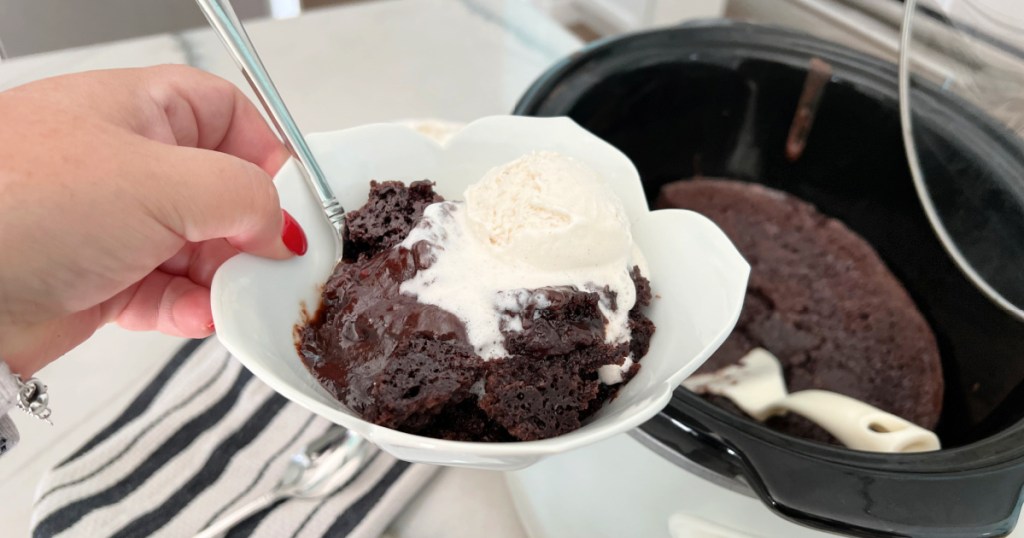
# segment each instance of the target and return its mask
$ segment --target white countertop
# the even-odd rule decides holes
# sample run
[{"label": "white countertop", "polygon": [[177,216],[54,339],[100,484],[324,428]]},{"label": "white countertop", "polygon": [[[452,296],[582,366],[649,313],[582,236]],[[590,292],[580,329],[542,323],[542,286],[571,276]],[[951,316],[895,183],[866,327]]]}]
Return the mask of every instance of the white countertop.
[{"label": "white countertop", "polygon": [[[307,132],[343,128],[365,123],[415,118],[439,118],[464,122],[485,115],[508,113],[531,82],[555,61],[581,47],[580,42],[557,24],[524,3],[513,0],[396,0],[314,11],[296,19],[253,22],[246,27],[300,126]],[[52,428],[19,413],[14,416],[23,436],[20,446],[0,460],[0,526],[5,537],[28,536],[33,491],[42,474],[114,417],[183,340],[152,333],[131,333],[112,326],[100,330],[92,339],[38,374],[50,388],[55,424]],[[445,468],[394,523],[389,536],[511,538],[525,536],[500,473]],[[174,63],[188,63],[225,77],[252,95],[216,37],[205,28],[179,34],[154,36],[130,41],[26,57],[0,63],[0,90],[52,75],[95,69]]]}]

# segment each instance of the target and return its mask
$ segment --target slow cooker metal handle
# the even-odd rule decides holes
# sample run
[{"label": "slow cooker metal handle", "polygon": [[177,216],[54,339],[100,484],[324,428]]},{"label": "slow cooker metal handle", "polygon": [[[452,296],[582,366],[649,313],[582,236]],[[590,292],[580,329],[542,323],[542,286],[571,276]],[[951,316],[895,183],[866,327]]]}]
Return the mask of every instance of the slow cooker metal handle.
[{"label": "slow cooker metal handle", "polygon": [[[838,463],[775,445],[716,420],[714,433],[702,425],[711,421],[697,411],[692,415],[671,407],[642,428],[660,443],[668,443],[684,457],[729,478],[741,480],[771,509],[781,516],[807,526],[854,536],[873,537],[934,537],[938,538],[1000,536],[1009,533],[1016,524],[1024,480],[1024,469],[1020,465],[962,472],[911,475],[894,471],[874,469],[851,462]],[[674,437],[658,434],[674,430]],[[893,455],[904,459],[908,455]]]}]

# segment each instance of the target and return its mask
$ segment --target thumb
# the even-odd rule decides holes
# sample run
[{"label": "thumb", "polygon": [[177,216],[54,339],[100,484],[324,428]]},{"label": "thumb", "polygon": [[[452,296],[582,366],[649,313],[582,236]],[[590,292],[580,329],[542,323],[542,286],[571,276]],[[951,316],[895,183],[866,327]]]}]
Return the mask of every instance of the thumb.
[{"label": "thumb", "polygon": [[233,156],[210,150],[169,146],[155,143],[165,165],[160,169],[168,171],[144,194],[160,223],[187,241],[199,242],[223,237],[238,250],[256,255],[278,259],[304,254],[307,247],[305,233],[295,219],[281,209],[278,194],[269,175],[256,165]]}]

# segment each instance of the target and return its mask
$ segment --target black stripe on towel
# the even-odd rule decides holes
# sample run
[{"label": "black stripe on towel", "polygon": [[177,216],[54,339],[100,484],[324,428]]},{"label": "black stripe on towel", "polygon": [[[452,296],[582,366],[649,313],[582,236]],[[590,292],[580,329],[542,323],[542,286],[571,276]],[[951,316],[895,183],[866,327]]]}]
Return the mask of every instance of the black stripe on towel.
[{"label": "black stripe on towel", "polygon": [[270,466],[274,463],[279,461],[286,451],[299,439],[317,417],[315,414],[310,414],[306,420],[294,434],[291,438],[284,443],[281,447],[267,458],[255,476],[245,486],[241,487],[238,493],[231,499],[220,507],[207,521],[202,528],[208,527],[256,486],[265,475]]},{"label": "black stripe on towel", "polygon": [[202,384],[176,404],[165,411],[141,431],[116,454],[103,464],[98,466],[92,471],[83,477],[57,485],[40,496],[36,501],[37,506],[52,494],[66,488],[83,482],[102,472],[115,463],[148,433],[162,423],[169,416],[192,401],[195,397],[209,389],[211,385],[219,379],[226,369],[231,359],[230,355],[226,355],[221,365],[215,374],[211,376]]},{"label": "black stripe on towel", "polygon": [[323,535],[327,537],[336,537],[348,536],[367,515],[371,511],[390,488],[410,466],[409,462],[397,461],[373,488],[341,514]]},{"label": "black stripe on towel", "polygon": [[257,512],[233,527],[225,534],[223,538],[244,538],[252,536],[256,529],[265,517],[269,515],[274,510],[291,499],[280,499],[269,506]]},{"label": "black stripe on towel", "polygon": [[134,419],[148,408],[168,381],[205,340],[191,340],[182,345],[171,359],[143,391],[132,402],[123,413],[70,456],[58,464],[55,469],[58,469],[85,454]]},{"label": "black stripe on towel", "polygon": [[34,538],[45,538],[53,536],[69,528],[94,510],[117,503],[126,497],[169,461],[189,446],[193,440],[222,420],[233,407],[247,383],[252,379],[252,375],[247,369],[241,368],[231,388],[221,399],[178,429],[172,436],[152,453],[146,460],[127,476],[105,490],[66,505],[47,516],[36,527],[33,533]]},{"label": "black stripe on towel", "polygon": [[130,538],[140,536],[150,536],[172,519],[202,492],[219,479],[237,453],[249,445],[261,433],[266,431],[268,425],[287,404],[287,400],[275,392],[260,406],[240,428],[221,442],[214,450],[203,466],[187,482],[160,505],[145,514],[141,515],[113,535],[116,538]]}]

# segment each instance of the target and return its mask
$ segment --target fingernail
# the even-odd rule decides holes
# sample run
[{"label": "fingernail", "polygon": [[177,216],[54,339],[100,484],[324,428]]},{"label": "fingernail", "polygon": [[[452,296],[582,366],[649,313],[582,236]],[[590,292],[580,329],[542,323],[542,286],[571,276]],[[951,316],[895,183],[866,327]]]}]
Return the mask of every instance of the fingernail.
[{"label": "fingernail", "polygon": [[300,256],[306,253],[307,247],[307,240],[304,232],[297,222],[287,211],[282,209],[283,218],[282,237],[285,246],[293,253]]},{"label": "fingernail", "polygon": [[209,331],[214,332],[215,332],[215,326],[214,322],[211,321],[206,327]]}]

